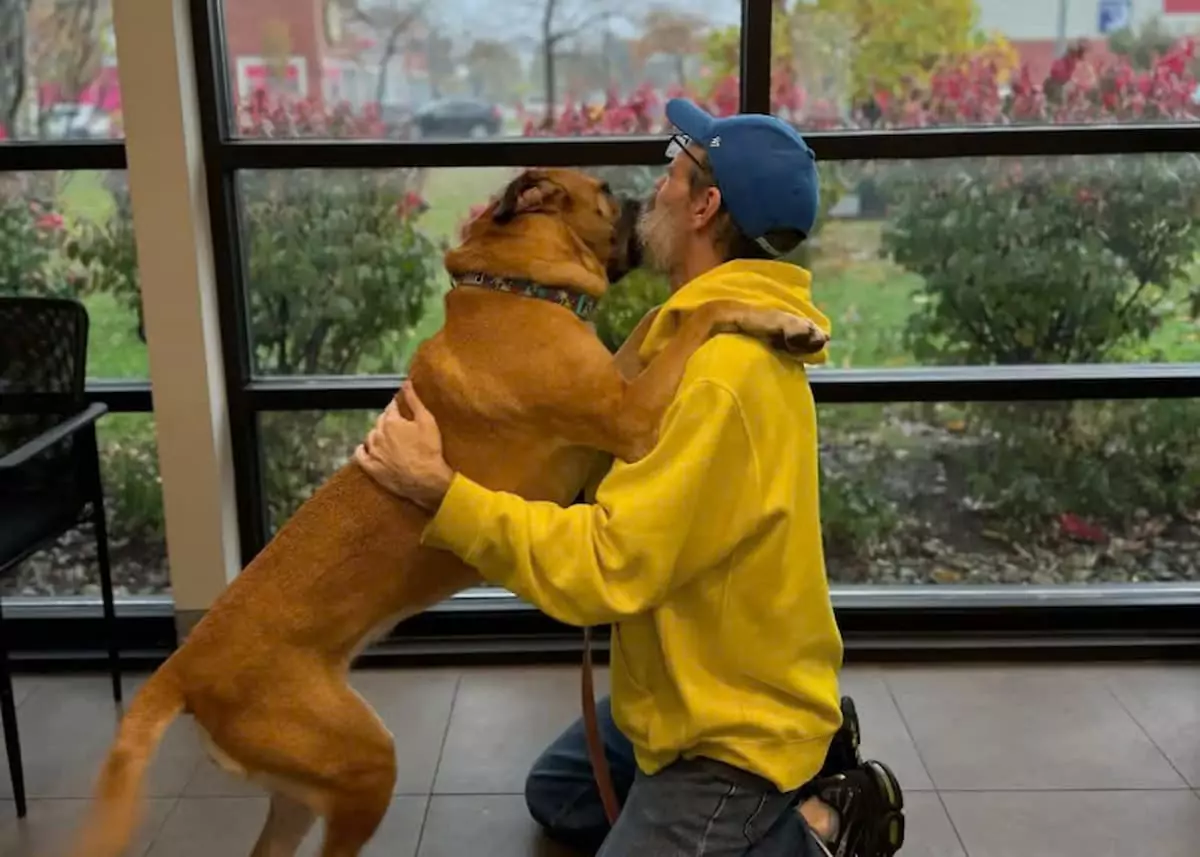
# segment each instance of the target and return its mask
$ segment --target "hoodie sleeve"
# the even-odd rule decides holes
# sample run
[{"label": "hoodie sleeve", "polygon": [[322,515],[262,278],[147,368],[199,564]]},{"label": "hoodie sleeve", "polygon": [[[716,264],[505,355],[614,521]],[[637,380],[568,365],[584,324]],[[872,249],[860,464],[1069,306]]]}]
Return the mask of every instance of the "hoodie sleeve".
[{"label": "hoodie sleeve", "polygon": [[[611,623],[658,606],[675,589],[721,561],[741,538],[740,528],[731,526],[720,534],[687,543],[699,503],[710,503],[729,493],[706,486],[709,462],[716,458],[753,462],[750,441],[736,397],[726,387],[709,380],[697,380],[680,393],[665,416],[658,444],[648,456],[633,464],[617,463],[599,487],[594,504],[563,507],[547,502],[530,502],[511,494],[491,491],[457,475],[435,518],[428,524],[422,541],[427,545],[451,551],[478,570],[487,581],[509,589],[563,623],[580,626]],[[680,559],[687,542],[686,563]]]}]

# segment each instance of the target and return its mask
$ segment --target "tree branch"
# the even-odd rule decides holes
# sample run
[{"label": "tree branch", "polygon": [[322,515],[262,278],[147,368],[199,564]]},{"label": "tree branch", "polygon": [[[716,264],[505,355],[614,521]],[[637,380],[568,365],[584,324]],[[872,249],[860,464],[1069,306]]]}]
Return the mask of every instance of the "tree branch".
[{"label": "tree branch", "polygon": [[564,39],[575,36],[595,24],[612,17],[624,17],[612,11],[602,11],[590,15],[574,24],[565,26],[557,31],[553,30],[552,23],[549,40],[552,45]]}]

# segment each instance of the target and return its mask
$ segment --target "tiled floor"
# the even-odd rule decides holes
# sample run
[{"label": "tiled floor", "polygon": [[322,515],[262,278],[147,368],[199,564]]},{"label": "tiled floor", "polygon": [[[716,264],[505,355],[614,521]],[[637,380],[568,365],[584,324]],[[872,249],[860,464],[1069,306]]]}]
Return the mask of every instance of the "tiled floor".
[{"label": "tiled floor", "polygon": [[[1196,857],[1200,850],[1200,666],[1122,666],[1027,668],[849,669],[843,683],[859,704],[868,752],[893,764],[907,791],[908,837],[904,857]],[[396,802],[366,854],[393,857],[509,857],[562,854],[540,842],[520,795],[525,770],[542,746],[577,714],[576,673],[571,669],[495,670],[356,672],[355,683],[396,734],[400,765]],[[82,812],[92,776],[112,734],[115,716],[103,677],[19,679],[17,690],[29,789],[34,799],[26,822],[17,823],[6,774],[0,776],[0,856],[54,855]],[[169,731],[149,776],[150,809],[136,853],[145,857],[195,857],[248,854],[265,815],[266,798],[215,769],[204,756],[186,717]],[[303,853],[316,853],[316,832]]]}]

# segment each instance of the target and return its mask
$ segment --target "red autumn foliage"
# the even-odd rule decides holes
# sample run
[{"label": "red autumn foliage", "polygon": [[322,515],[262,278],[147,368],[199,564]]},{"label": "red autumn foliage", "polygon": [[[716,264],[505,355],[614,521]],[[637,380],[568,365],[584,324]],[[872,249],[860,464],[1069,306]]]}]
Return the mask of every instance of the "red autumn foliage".
[{"label": "red autumn foliage", "polygon": [[1094,524],[1090,523],[1074,513],[1066,512],[1059,515],[1059,527],[1062,535],[1076,541],[1100,544],[1107,542],[1108,536],[1104,530]]},{"label": "red autumn foliage", "polygon": [[[273,95],[259,89],[236,107],[237,134],[246,138],[284,138],[382,139],[387,137],[388,131],[377,104],[369,103],[358,109],[344,101],[328,104],[317,98],[300,99]],[[395,206],[396,215],[402,218],[415,218],[429,210],[428,202],[416,190],[410,190]]]},{"label": "red autumn foliage", "polygon": [[[1196,37],[1181,37],[1147,70],[1138,70],[1125,58],[1106,53],[1090,56],[1086,44],[1076,44],[1054,62],[1044,80],[1036,80],[1027,64],[1008,74],[990,50],[940,64],[927,84],[915,85],[900,98],[879,93],[870,102],[842,111],[827,100],[812,98],[787,65],[775,68],[771,83],[771,112],[788,118],[804,129],[888,129],[972,125],[1065,124],[1123,121],[1183,120],[1200,118],[1196,78],[1190,71],[1199,46]],[[735,74],[716,81],[706,92],[668,91],[662,99],[646,85],[623,98],[611,92],[603,105],[566,104],[550,121],[532,116],[526,118],[525,135],[562,137],[664,133],[663,100],[679,95],[691,98],[714,115],[725,116],[738,111],[740,82]]]},{"label": "red autumn foliage", "polygon": [[236,106],[236,128],[239,136],[253,138],[383,138],[387,133],[377,104],[370,103],[358,110],[345,101],[328,104],[317,98],[298,99],[285,96],[276,96],[257,89],[249,98]]}]

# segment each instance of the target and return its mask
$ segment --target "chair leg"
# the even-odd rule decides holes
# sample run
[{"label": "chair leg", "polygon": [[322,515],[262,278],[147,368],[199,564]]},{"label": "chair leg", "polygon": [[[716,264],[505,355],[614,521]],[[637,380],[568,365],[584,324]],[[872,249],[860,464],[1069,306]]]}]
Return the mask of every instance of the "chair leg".
[{"label": "chair leg", "polygon": [[88,450],[92,472],[94,476],[91,495],[93,511],[92,518],[97,546],[97,557],[100,575],[106,641],[114,702],[121,703],[123,698],[117,627],[104,502],[103,491],[99,466],[99,453],[94,425],[88,435]]},{"label": "chair leg", "polygon": [[3,619],[0,615],[0,720],[2,724],[13,792],[18,818],[25,818],[27,811],[24,776],[19,737],[15,703],[7,652]]}]

